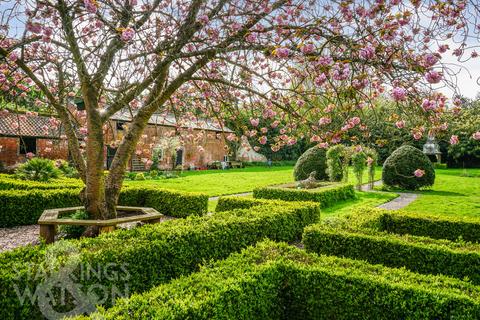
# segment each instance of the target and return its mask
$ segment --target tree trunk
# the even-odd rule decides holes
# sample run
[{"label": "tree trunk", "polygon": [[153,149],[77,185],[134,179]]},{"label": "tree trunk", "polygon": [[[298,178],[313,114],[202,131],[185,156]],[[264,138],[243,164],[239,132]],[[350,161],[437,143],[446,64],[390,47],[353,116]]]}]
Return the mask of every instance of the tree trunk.
[{"label": "tree trunk", "polygon": [[[104,220],[116,217],[115,207],[107,209],[105,192],[104,169],[104,146],[103,123],[99,114],[93,107],[89,106],[87,108],[88,115],[87,118],[87,126],[88,132],[86,148],[86,185],[84,195],[85,208],[91,218]],[[96,103],[86,97],[85,104]]]}]

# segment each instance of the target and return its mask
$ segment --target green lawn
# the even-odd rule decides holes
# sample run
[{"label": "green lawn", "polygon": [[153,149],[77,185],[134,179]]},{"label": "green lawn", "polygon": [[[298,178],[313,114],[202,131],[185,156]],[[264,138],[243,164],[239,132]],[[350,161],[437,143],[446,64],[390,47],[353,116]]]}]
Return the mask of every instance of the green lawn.
[{"label": "green lawn", "polygon": [[449,169],[437,170],[435,183],[431,190],[419,191],[420,195],[418,199],[411,203],[406,209],[415,212],[444,215],[474,216],[480,217],[480,169],[468,169],[467,172],[472,177],[463,177],[463,169]]},{"label": "green lawn", "polygon": [[156,186],[167,189],[174,190],[179,190],[191,192],[200,192],[208,194],[210,196],[215,196],[249,192],[255,188],[275,184],[287,183],[293,181],[292,167],[274,167],[270,168],[260,167],[250,167],[250,168],[226,170],[190,171],[184,172],[181,177],[173,179],[147,180],[141,181],[125,181],[125,185],[141,185]]}]

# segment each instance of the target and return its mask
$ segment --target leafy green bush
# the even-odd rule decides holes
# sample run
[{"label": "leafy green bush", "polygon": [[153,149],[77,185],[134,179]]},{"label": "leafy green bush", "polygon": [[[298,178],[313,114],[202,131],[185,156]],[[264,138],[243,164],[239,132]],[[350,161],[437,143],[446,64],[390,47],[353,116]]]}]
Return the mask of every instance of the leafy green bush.
[{"label": "leafy green bush", "polygon": [[447,169],[447,164],[445,163],[434,162],[433,165],[435,170],[436,169]]},{"label": "leafy green bush", "polygon": [[[408,145],[404,145],[396,150],[388,157],[383,166],[382,177],[383,182],[386,186],[393,187],[398,187],[409,190],[416,190],[422,187],[432,186],[435,179],[435,172],[432,164],[428,158],[423,152],[416,148]],[[415,176],[415,171],[419,169],[423,171],[423,176]]]},{"label": "leafy green bush", "polygon": [[[0,206],[2,210],[0,217],[0,227],[9,227],[23,225],[36,224],[43,211],[47,209],[70,207],[82,205],[79,197],[80,189],[60,189],[44,190],[32,189],[30,190],[0,190]],[[119,205],[151,207],[163,214],[181,218],[191,215],[201,215],[206,214],[208,206],[208,196],[203,194],[191,193],[176,191],[172,191],[150,187],[124,187],[120,194],[119,201]]]},{"label": "leafy green bush", "polygon": [[[85,226],[73,225],[60,225],[59,228],[59,232],[63,233],[65,234],[67,238],[78,238],[83,234],[86,229],[86,227]],[[67,217],[63,217],[78,220],[84,220],[89,218],[88,213],[84,210],[77,210],[72,214]]]},{"label": "leafy green bush", "polygon": [[140,181],[146,180],[145,176],[143,172],[139,172],[141,173],[137,173],[135,177],[135,180]]},{"label": "leafy green bush", "polygon": [[32,158],[18,167],[15,172],[15,176],[20,179],[46,182],[52,179],[58,178],[60,175],[60,170],[57,169],[53,161],[48,159],[38,158]]},{"label": "leafy green bush", "polygon": [[353,168],[353,172],[355,176],[357,181],[356,186],[357,190],[361,190],[361,187],[363,183],[363,176],[364,172],[367,167],[367,154],[361,149],[362,150],[357,150],[352,153],[351,159]]},{"label": "leafy green bush", "polygon": [[49,189],[60,189],[64,188],[77,189],[83,186],[82,180],[67,178],[63,178],[52,180],[48,182],[33,181],[16,179],[13,175],[0,175],[0,190],[8,190],[12,189],[21,190],[40,189],[44,190]]},{"label": "leafy green bush", "polygon": [[79,196],[80,189],[58,189],[46,190],[33,189],[29,190],[6,190],[0,191],[0,206],[1,210],[0,221],[0,227],[10,227],[14,226],[36,224],[43,211],[47,209],[78,206],[82,204]]},{"label": "leafy green bush", "polygon": [[319,224],[305,228],[303,242],[307,251],[323,254],[332,255],[367,261],[372,264],[381,264],[391,267],[404,267],[415,272],[429,274],[442,274],[451,276],[461,279],[467,278],[476,285],[480,285],[480,246],[461,246],[446,240],[433,242],[427,238],[411,236],[407,237],[402,237],[394,234],[382,233],[373,234],[362,229],[354,231],[331,228],[324,225]]},{"label": "leafy green bush", "polygon": [[355,198],[355,192],[353,186],[348,184],[332,184],[332,186],[323,187],[312,189],[299,189],[276,187],[275,186],[271,187],[257,188],[253,190],[253,194],[254,198],[272,199],[276,199],[288,201],[310,201],[319,202],[321,207],[324,208],[328,207],[340,201],[342,201]]},{"label": "leafy green bush", "polygon": [[330,181],[339,181],[346,180],[348,176],[348,165],[350,158],[350,150],[343,145],[339,144],[329,148],[326,154],[327,162],[327,173],[329,177]]},{"label": "leafy green bush", "polygon": [[307,179],[311,172],[315,171],[316,173],[315,178],[318,180],[328,180],[328,175],[326,172],[327,167],[326,160],[326,149],[322,148],[316,146],[309,149],[299,157],[294,168],[294,177],[295,181]]},{"label": "leafy green bush", "polygon": [[[90,285],[123,288],[127,286],[130,293],[141,292],[180,276],[196,271],[201,263],[213,259],[222,259],[230,254],[266,238],[278,241],[294,241],[300,237],[305,226],[319,220],[319,209],[316,203],[300,202],[274,202],[269,204],[255,206],[249,209],[239,209],[208,216],[172,220],[156,224],[104,234],[96,238],[89,238],[61,241],[52,245],[24,248],[0,254],[0,307],[3,314],[15,319],[36,318],[39,314],[38,305],[32,305],[28,299],[22,305],[14,288],[35,288],[44,280],[46,275],[42,273],[37,277],[32,275],[47,264],[49,266],[68,261],[68,254],[57,255],[55,259],[47,252],[61,246],[70,247],[78,264],[78,268],[72,271],[72,275],[82,287]],[[82,277],[78,274],[88,266],[108,266],[109,274],[124,274],[126,269],[129,275],[127,279],[116,277]],[[111,304],[111,299],[107,299],[106,304]]]},{"label": "leafy green bush", "polygon": [[183,218],[192,215],[203,215],[207,213],[208,207],[208,196],[204,194],[178,191],[173,191],[151,187],[124,187],[121,192],[118,203],[121,205],[134,206],[151,207],[163,214],[179,218]]},{"label": "leafy green bush", "polygon": [[254,247],[232,255],[228,259],[205,266],[198,272],[162,285],[142,294],[119,300],[115,306],[86,317],[78,317],[77,320],[94,319],[116,320],[139,319],[343,319],[472,319],[480,317],[480,290],[476,287],[448,277],[418,275],[404,270],[370,265],[364,262],[332,257],[313,255],[283,243],[263,242]]},{"label": "leafy green bush", "polygon": [[79,174],[77,170],[66,161],[65,160],[57,159],[59,160],[55,160],[55,166],[61,171],[62,175],[68,178],[79,178]]},{"label": "leafy green bush", "polygon": [[436,239],[445,239],[453,241],[462,240],[472,242],[480,242],[480,218],[450,216],[444,217],[423,214],[419,215],[413,212],[397,211],[393,213],[387,210],[373,209],[369,211],[376,211],[380,213],[378,221],[380,230],[399,234],[408,234],[433,238]]}]

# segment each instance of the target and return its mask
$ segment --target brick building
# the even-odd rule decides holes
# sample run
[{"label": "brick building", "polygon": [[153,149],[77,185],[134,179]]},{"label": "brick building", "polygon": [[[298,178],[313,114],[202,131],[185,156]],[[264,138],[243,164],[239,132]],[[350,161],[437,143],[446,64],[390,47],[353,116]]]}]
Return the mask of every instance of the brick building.
[{"label": "brick building", "polygon": [[[184,168],[194,167],[203,168],[213,161],[224,161],[227,156],[223,134],[232,132],[227,128],[222,128],[210,120],[201,120],[190,123],[183,128],[188,129],[195,137],[200,131],[204,133],[201,141],[185,143],[174,148],[165,147],[164,137],[175,132],[176,122],[174,116],[154,114],[150,119],[142,140],[142,147],[151,156],[155,153],[158,157],[159,169],[169,169],[180,166]],[[32,153],[41,158],[69,160],[68,145],[64,137],[62,126],[51,130],[51,117],[36,115],[26,115],[9,112],[0,114],[0,162],[5,166],[11,166],[20,162],[24,162],[28,153]],[[105,167],[108,168],[116,150],[110,146],[112,141],[121,139],[123,133],[131,120],[130,114],[126,112],[117,112],[110,120],[105,135],[106,146],[105,151]],[[130,160],[129,169],[139,171],[145,169],[144,154],[137,156],[134,152]],[[198,146],[202,146],[203,152],[199,152]]]}]

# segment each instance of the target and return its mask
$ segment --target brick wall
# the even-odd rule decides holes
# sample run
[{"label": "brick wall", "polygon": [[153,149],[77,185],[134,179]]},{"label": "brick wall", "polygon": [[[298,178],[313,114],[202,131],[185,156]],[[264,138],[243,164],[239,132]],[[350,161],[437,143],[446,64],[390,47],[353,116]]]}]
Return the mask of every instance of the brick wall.
[{"label": "brick wall", "polygon": [[[40,157],[54,160],[57,159],[62,159],[67,160],[68,156],[68,145],[66,141],[54,139],[50,139],[36,138],[36,150],[35,154]],[[20,138],[12,137],[0,137],[0,161],[6,166],[11,166],[26,161],[25,155],[20,155],[19,152]]]},{"label": "brick wall", "polygon": [[0,161],[6,166],[11,166],[19,162],[24,161],[25,157],[18,154],[19,148],[19,138],[5,137],[0,137]]}]

